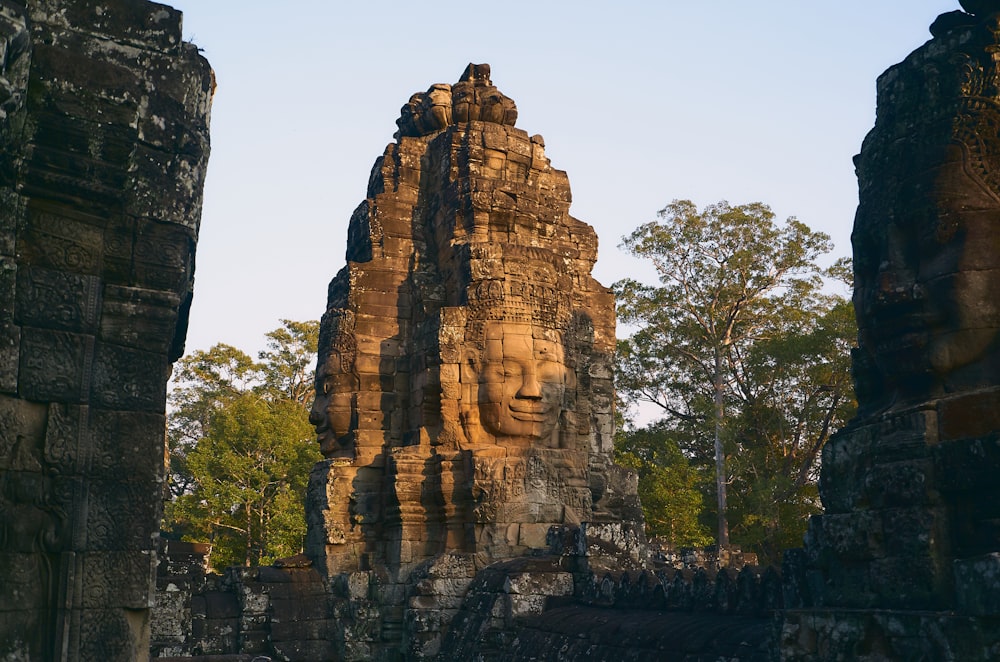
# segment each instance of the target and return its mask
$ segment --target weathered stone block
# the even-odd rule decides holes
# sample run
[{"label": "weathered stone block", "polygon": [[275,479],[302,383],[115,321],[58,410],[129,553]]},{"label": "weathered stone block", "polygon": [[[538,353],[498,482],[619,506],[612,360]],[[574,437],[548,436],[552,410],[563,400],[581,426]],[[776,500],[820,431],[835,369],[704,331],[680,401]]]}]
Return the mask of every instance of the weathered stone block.
[{"label": "weathered stone block", "polygon": [[135,286],[133,271],[133,254],[135,250],[135,233],[136,219],[116,215],[109,219],[104,231],[103,267],[102,274],[105,283],[130,287]]},{"label": "weathered stone block", "polygon": [[281,622],[271,621],[270,638],[275,641],[294,642],[302,642],[312,640],[324,640],[329,638],[330,624],[325,620],[292,620]]},{"label": "weathered stone block", "polygon": [[237,619],[240,613],[240,609],[237,596],[233,593],[213,591],[214,592],[207,592],[204,596],[204,612],[207,619],[218,621],[228,619]]},{"label": "weathered stone block", "polygon": [[65,152],[59,149],[35,145],[31,148],[24,170],[22,191],[27,195],[49,197],[60,203],[71,204],[75,202],[85,209],[95,213],[113,206],[121,189],[127,184],[127,175],[122,169],[92,160],[84,156]]},{"label": "weathered stone block", "polygon": [[178,313],[181,301],[175,293],[156,290],[109,285],[105,287],[101,313],[100,338],[105,342],[150,352],[167,353],[170,349],[177,331]]},{"label": "weathered stone block", "polygon": [[928,557],[908,557],[899,556],[875,560],[871,565],[870,583],[871,589],[878,597],[875,605],[899,609],[939,609],[946,606],[940,589],[946,580],[951,568],[942,568],[935,559]]},{"label": "weathered stone block", "polygon": [[146,551],[98,551],[85,553],[83,557],[83,572],[86,579],[82,599],[84,610],[103,609],[117,607],[128,609],[145,610],[153,606],[153,587],[155,583],[156,564],[155,553]]},{"label": "weathered stone block", "polygon": [[923,507],[885,509],[880,512],[884,534],[884,543],[887,555],[894,556],[920,558],[934,557],[943,552],[944,541],[948,538],[947,518],[940,508],[934,509]]},{"label": "weathered stone block", "polygon": [[190,634],[191,623],[190,600],[190,594],[186,592],[165,590],[158,590],[155,594],[151,623],[151,637],[154,642],[160,645],[165,645],[170,643],[185,644]]},{"label": "weathered stone block", "polygon": [[90,423],[92,451],[90,470],[94,476],[128,483],[157,484],[164,480],[165,417],[158,413],[136,412],[118,412],[92,409]]},{"label": "weathered stone block", "polygon": [[87,491],[88,497],[86,527],[87,549],[116,551],[125,550],[153,550],[159,528],[158,523],[162,510],[160,493],[149,489],[150,481],[140,482],[122,482],[110,480],[90,480]]},{"label": "weathered stone block", "polygon": [[902,507],[928,504],[930,497],[928,492],[933,480],[932,465],[929,459],[896,462],[885,464],[877,464],[869,468],[864,478],[863,498],[874,508]]},{"label": "weathered stone block", "polygon": [[1000,391],[971,394],[956,398],[950,398],[942,401],[938,404],[940,436],[941,441],[965,440],[990,436],[1000,429]]},{"label": "weathered stone block", "polygon": [[291,621],[319,620],[331,617],[327,596],[317,596],[306,598],[297,597],[293,598],[277,598],[272,595],[271,602],[271,616],[272,621],[286,622]]},{"label": "weathered stone block", "polygon": [[217,655],[232,654],[239,650],[239,620],[235,618],[212,619],[206,618],[203,625],[203,632],[194,635],[201,644],[201,653],[207,655]]},{"label": "weathered stone block", "polygon": [[124,609],[106,608],[88,608],[81,610],[72,610],[71,621],[79,622],[79,647],[76,652],[80,660],[94,661],[101,660],[120,662],[135,660],[137,656],[146,654],[145,647],[149,642],[143,632],[149,625],[142,615]]},{"label": "weathered stone block", "polygon": [[[338,659],[339,652],[332,641],[320,640],[307,640],[283,641],[273,640],[272,644],[276,653],[284,659],[293,660],[327,660]],[[348,654],[342,659],[354,661],[372,660],[370,647],[359,643],[352,642],[347,646]]]},{"label": "weathered stone block", "polygon": [[45,406],[0,394],[0,430],[4,430],[0,437],[0,470],[32,471],[41,473],[42,469],[40,448],[46,424],[46,415]]},{"label": "weathered stone block", "polygon": [[14,394],[17,390],[19,363],[19,354],[21,339],[21,332],[19,327],[9,323],[0,323],[0,393]]},{"label": "weathered stone block", "polygon": [[820,524],[823,529],[822,533],[824,545],[828,547],[842,559],[850,561],[870,560],[884,555],[885,536],[883,532],[883,524],[879,514],[867,510],[853,513],[836,515],[830,514],[814,518],[813,522]]},{"label": "weathered stone block", "polygon": [[822,456],[822,465],[819,487],[826,513],[846,513],[851,511],[862,499],[863,477],[866,466],[870,464],[869,456],[874,442],[872,428],[863,427],[856,429],[843,431],[833,436],[824,446]]},{"label": "weathered stone block", "polygon": [[1000,466],[1000,437],[992,435],[983,438],[944,442],[933,449],[939,489],[949,493],[966,492],[977,492],[988,489],[995,485],[995,467]]},{"label": "weathered stone block", "polygon": [[26,327],[22,327],[18,384],[18,395],[30,400],[75,403],[85,402],[88,397],[94,358],[94,336]]},{"label": "weathered stone block", "polygon": [[1000,617],[1000,553],[993,553],[970,559],[962,559],[954,561],[955,586],[958,607],[963,613],[979,616]]},{"label": "weathered stone block", "polygon": [[47,463],[57,468],[59,472],[65,475],[81,474],[86,472],[90,458],[91,442],[89,434],[89,408],[84,405],[54,403],[49,406],[47,426],[45,432],[45,459]]},{"label": "weathered stone block", "polygon": [[96,330],[100,307],[101,281],[95,276],[91,276],[50,270],[37,267],[19,268],[17,282],[17,302],[14,320],[19,324],[41,328],[93,334]]},{"label": "weathered stone block", "polygon": [[36,589],[40,581],[44,581],[49,570],[38,556],[29,552],[22,553],[0,550],[0,601],[0,614],[23,610],[27,612],[45,609],[46,605],[46,597]]},{"label": "weathered stone block", "polygon": [[18,239],[18,251],[25,264],[56,271],[85,275],[98,276],[101,270],[102,249],[104,241],[102,229],[105,222],[104,218],[79,213],[67,206],[47,205],[35,203],[29,207],[27,227]]},{"label": "weathered stone block", "polygon": [[193,246],[192,229],[176,224],[140,219],[136,221],[137,228],[133,256],[133,284],[139,287],[154,290],[161,290],[171,293],[187,291],[193,271]]},{"label": "weathered stone block", "polygon": [[93,402],[107,410],[161,412],[165,409],[165,395],[168,365],[165,355],[99,342],[97,347],[93,371]]}]

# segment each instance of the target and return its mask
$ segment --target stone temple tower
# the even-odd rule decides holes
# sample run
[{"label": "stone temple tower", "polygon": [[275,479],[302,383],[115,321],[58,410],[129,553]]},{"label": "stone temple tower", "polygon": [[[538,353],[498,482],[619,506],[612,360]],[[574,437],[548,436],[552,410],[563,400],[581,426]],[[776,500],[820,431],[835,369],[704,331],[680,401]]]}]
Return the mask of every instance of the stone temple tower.
[{"label": "stone temple tower", "polygon": [[825,512],[811,521],[804,552],[785,556],[786,597],[790,597],[781,644],[783,659],[995,660],[1000,654],[1000,356],[1000,44],[1000,1],[962,1],[964,10],[942,14],[930,28],[934,38],[879,77],[877,121],[856,158],[860,199],[854,227],[855,302],[860,342],[853,356],[860,415],[824,448],[820,486]]},{"label": "stone temple tower", "polygon": [[366,197],[349,220],[347,264],[332,281],[321,330],[316,403],[312,413],[325,459],[313,471],[308,502],[307,553],[328,576],[382,568],[393,582],[404,582],[411,570],[445,552],[463,554],[480,566],[544,548],[550,526],[584,524],[589,538],[609,556],[638,559],[644,542],[634,476],[612,463],[614,311],[613,295],[591,276],[598,246],[593,228],[569,215],[571,197],[567,174],[551,167],[542,139],[514,127],[517,106],[491,83],[489,65],[469,65],[456,85],[435,85],[413,96],[402,109],[395,140],[374,164]]}]

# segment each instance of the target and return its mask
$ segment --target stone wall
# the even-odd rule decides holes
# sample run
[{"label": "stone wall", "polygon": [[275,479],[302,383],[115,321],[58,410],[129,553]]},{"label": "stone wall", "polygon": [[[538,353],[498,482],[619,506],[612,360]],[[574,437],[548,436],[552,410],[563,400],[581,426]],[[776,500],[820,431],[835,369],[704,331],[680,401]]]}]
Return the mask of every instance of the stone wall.
[{"label": "stone wall", "polygon": [[1000,657],[1000,496],[995,478],[1000,469],[1000,140],[1000,2],[962,2],[967,11],[944,13],[930,28],[934,38],[879,78],[877,122],[856,158],[861,198],[854,226],[855,302],[860,342],[853,356],[860,415],[830,440],[823,452],[820,486],[825,512],[811,521],[804,551],[785,554],[785,575],[790,598],[781,641],[782,657],[789,660],[991,660]]},{"label": "stone wall", "polygon": [[191,294],[203,179],[208,155],[208,118],[213,83],[210,69],[195,47],[182,41],[180,12],[143,0],[70,1],[52,0],[1,0],[0,5],[0,453],[0,658],[7,660],[136,660],[148,655],[149,624],[163,483],[165,389],[171,363],[182,353]]},{"label": "stone wall", "polygon": [[307,562],[259,568],[230,568],[222,575],[206,573],[209,546],[167,541],[158,568],[156,599],[152,615],[151,657],[169,659],[222,657],[232,660],[257,657],[304,661],[338,659],[337,642],[333,635],[338,629],[338,621],[350,616],[335,608],[337,592]]},{"label": "stone wall", "polygon": [[[205,575],[204,551],[171,542],[160,568],[153,634],[153,656],[178,660],[186,656],[233,661],[257,656],[299,662],[318,660],[530,660],[534,659],[597,660],[771,660],[775,614],[782,606],[781,579],[775,570],[751,566],[672,569],[594,573],[589,566],[589,545],[584,528],[568,526],[552,529],[544,553],[498,562],[479,570],[470,554],[445,553],[412,573],[404,604],[395,615],[383,595],[393,586],[385,571],[342,573],[326,580],[302,556],[260,569],[231,568],[223,575]],[[386,623],[403,624],[386,637]]]}]

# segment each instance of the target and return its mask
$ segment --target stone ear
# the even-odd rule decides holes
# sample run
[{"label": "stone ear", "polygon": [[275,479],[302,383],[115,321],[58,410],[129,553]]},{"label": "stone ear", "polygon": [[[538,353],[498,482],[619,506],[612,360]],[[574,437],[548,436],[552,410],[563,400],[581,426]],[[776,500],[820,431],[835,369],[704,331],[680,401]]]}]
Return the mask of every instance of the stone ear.
[{"label": "stone ear", "polygon": [[566,365],[564,372],[564,385],[567,390],[575,390],[577,383],[577,376],[575,367],[572,365]]},{"label": "stone ear", "polygon": [[482,363],[479,352],[475,349],[471,348],[467,348],[462,351],[461,356],[460,378],[462,382],[469,383],[477,381],[482,367]]}]

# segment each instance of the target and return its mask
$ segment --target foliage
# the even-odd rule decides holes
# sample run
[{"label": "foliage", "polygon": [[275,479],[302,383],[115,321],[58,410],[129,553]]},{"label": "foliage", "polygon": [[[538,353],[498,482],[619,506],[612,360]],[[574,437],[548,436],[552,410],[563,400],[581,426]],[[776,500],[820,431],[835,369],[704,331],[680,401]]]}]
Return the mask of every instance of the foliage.
[{"label": "foliage", "polygon": [[312,390],[307,368],[315,361],[318,323],[282,320],[282,327],[267,334],[269,348],[259,354],[259,363],[235,347],[220,343],[205,351],[197,351],[179,360],[169,401],[168,426],[171,501],[166,508],[164,527],[170,534],[213,543],[212,564],[217,569],[230,565],[257,565],[300,552],[305,532],[304,501],[309,471],[320,458],[308,418]]},{"label": "foliage", "polygon": [[691,464],[665,426],[654,425],[640,429],[619,430],[615,446],[615,462],[636,470],[638,475],[638,489],[644,512],[648,534],[659,537],[676,547],[697,547],[712,543],[710,531],[699,519],[704,510],[704,498],[701,488],[708,477]]},{"label": "foliage", "polygon": [[259,353],[258,358],[263,361],[265,390],[275,393],[283,393],[288,399],[301,405],[307,410],[311,408],[314,391],[314,370],[318,348],[319,324],[315,321],[301,322],[282,320],[282,327],[267,333],[267,350]]},{"label": "foliage", "polygon": [[619,343],[617,385],[625,400],[654,402],[664,415],[657,429],[673,438],[679,449],[698,467],[715,466],[715,518],[720,544],[728,544],[730,518],[734,540],[768,554],[799,533],[807,513],[815,509],[815,459],[829,435],[851,415],[853,402],[849,372],[849,348],[856,332],[849,300],[822,292],[823,275],[842,277],[849,264],[842,260],[824,274],[815,260],[830,249],[829,238],[793,218],[778,226],[770,209],[761,203],[733,206],[724,201],[700,211],[689,201],[675,201],[659,212],[659,220],[639,227],[624,239],[624,247],[635,255],[651,260],[658,271],[660,286],[650,286],[628,279],[615,283],[621,322],[638,327],[631,337]]}]

